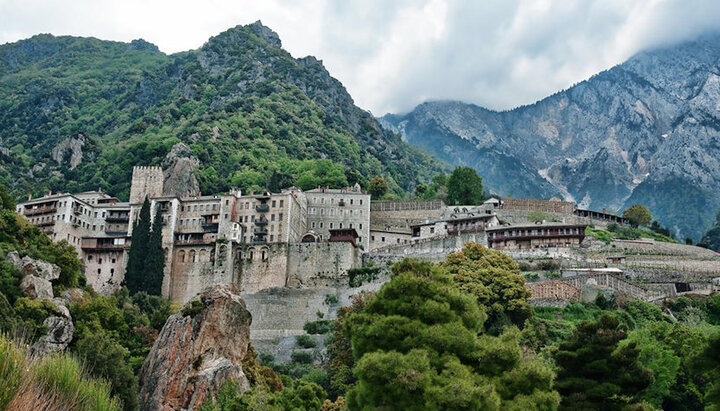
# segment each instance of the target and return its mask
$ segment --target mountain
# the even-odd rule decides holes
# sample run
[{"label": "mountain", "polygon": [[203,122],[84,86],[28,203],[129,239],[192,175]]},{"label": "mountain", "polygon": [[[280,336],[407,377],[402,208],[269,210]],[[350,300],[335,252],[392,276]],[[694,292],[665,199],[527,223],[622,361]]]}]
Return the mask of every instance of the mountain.
[{"label": "mountain", "polygon": [[502,195],[545,198],[556,195],[578,202],[579,206],[620,210],[636,203],[646,204],[657,219],[680,238],[688,236],[697,240],[711,223],[720,205],[720,50],[720,34],[704,36],[692,41],[642,52],[623,63],[533,104],[502,112],[454,101],[430,102],[419,105],[409,113],[400,115],[388,114],[380,120],[384,126],[401,134],[406,141],[456,165],[468,165],[476,168],[493,192]]},{"label": "mountain", "polygon": [[176,144],[183,143],[200,162],[195,171],[202,192],[219,192],[238,185],[245,190],[262,187],[275,190],[293,184],[306,188],[322,185],[339,186],[365,183],[373,175],[384,175],[397,193],[412,188],[419,180],[425,180],[446,166],[401,141],[399,136],[382,128],[371,114],[357,107],[341,83],[329,75],[322,62],[312,57],[296,59],[282,49],[278,35],[258,22],[244,26],[237,26],[210,39],[200,49],[169,55],[161,53],[157,47],[141,39],[127,43],[44,34],[0,47],[0,183],[6,183],[17,197],[54,190],[76,191],[100,188],[123,199],[128,197],[132,165],[160,165]]}]

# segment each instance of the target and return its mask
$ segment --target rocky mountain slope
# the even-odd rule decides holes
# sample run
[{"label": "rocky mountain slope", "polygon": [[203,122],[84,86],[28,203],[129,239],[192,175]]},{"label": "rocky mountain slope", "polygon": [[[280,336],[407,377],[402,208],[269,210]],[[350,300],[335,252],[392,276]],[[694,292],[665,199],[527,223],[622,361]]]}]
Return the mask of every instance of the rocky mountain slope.
[{"label": "rocky mountain slope", "polygon": [[201,191],[207,192],[222,191],[236,185],[246,190],[257,186],[274,189],[294,184],[301,186],[363,184],[375,174],[386,175],[395,190],[409,189],[441,168],[440,163],[402,142],[398,136],[383,129],[369,113],[357,107],[343,86],[314,57],[296,59],[282,49],[278,35],[258,22],[245,26],[237,26],[210,39],[199,49],[171,55],[162,54],[155,46],[142,40],[126,43],[44,34],[0,47],[0,183],[6,183],[17,197],[50,189],[68,191],[102,188],[106,191],[127,199],[132,165],[159,165],[177,143],[185,143],[199,162],[196,173]]},{"label": "rocky mountain slope", "polygon": [[546,198],[556,194],[575,201],[582,207],[620,209],[635,203],[646,204],[660,222],[682,238],[689,236],[697,240],[710,224],[720,205],[720,61],[720,34],[705,36],[693,41],[639,53],[626,62],[533,104],[508,111],[498,112],[459,102],[432,102],[421,104],[408,114],[384,116],[381,121],[387,128],[401,133],[406,141],[428,151],[453,164],[474,166],[479,172],[493,192],[503,195]]}]

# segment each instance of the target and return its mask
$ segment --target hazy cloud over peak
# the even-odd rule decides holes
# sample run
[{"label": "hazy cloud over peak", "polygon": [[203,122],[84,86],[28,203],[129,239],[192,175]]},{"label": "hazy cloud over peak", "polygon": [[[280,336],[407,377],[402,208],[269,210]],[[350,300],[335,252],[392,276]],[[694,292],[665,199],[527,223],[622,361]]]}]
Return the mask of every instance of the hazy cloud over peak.
[{"label": "hazy cloud over peak", "polygon": [[505,109],[533,102],[625,60],[640,50],[691,38],[709,30],[720,30],[720,2],[711,0],[588,0],[584,1],[512,0],[460,1],[449,0],[399,1],[330,1],[314,0],[299,2],[238,0],[176,1],[142,0],[111,1],[107,0],[0,0],[0,43],[12,42],[38,33],[67,34],[126,41],[142,37],[170,53],[199,47],[211,36],[238,24],[247,24],[259,19],[279,34],[285,48],[297,57],[313,55],[322,60],[330,72],[346,86],[358,105],[377,113],[408,111],[423,101],[435,99],[456,99],[496,109]]}]

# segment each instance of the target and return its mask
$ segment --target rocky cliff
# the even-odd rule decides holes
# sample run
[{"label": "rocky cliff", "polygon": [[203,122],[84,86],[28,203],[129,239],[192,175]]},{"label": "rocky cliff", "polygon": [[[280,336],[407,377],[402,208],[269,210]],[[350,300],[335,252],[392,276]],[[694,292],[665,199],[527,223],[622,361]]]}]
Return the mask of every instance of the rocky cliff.
[{"label": "rocky cliff", "polygon": [[422,104],[405,115],[387,115],[380,120],[387,127],[402,134],[405,140],[456,165],[469,165],[476,168],[492,191],[502,195],[545,198],[556,194],[575,201],[582,207],[620,209],[635,203],[646,204],[662,224],[669,226],[676,236],[699,239],[720,206],[720,88],[720,35],[708,35],[693,41],[639,53],[628,61],[534,104],[502,112],[498,112],[459,102],[433,102]]},{"label": "rocky cliff", "polygon": [[193,410],[200,406],[205,399],[214,395],[223,383],[229,379],[237,381],[240,388],[249,389],[249,384],[242,367],[242,362],[248,352],[251,316],[244,303],[233,286],[216,286],[201,294],[183,307],[181,311],[168,318],[140,371],[140,408],[144,410]]}]

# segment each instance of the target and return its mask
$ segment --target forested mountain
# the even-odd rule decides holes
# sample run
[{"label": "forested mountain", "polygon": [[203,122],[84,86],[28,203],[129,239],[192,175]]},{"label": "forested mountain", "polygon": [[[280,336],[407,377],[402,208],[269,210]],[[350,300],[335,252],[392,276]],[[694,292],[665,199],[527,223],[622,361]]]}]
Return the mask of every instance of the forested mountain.
[{"label": "forested mountain", "polygon": [[184,142],[201,162],[196,172],[202,192],[226,191],[230,186],[278,188],[294,184],[307,188],[322,184],[341,186],[365,182],[374,175],[385,175],[394,191],[411,188],[442,168],[440,163],[403,143],[397,135],[383,129],[369,113],[358,108],[340,82],[330,76],[320,61],[312,57],[296,59],[282,49],[278,35],[259,22],[233,28],[214,37],[199,49],[167,56],[143,39],[127,43],[45,34],[0,47],[0,183],[6,183],[17,197],[53,190],[73,191],[100,188],[126,199],[133,165],[159,165],[175,143]]},{"label": "forested mountain", "polygon": [[584,207],[622,209],[637,202],[647,205],[661,224],[669,227],[678,238],[689,236],[697,240],[711,224],[720,204],[720,45],[720,34],[703,36],[696,40],[639,53],[626,62],[533,104],[508,111],[499,112],[460,102],[428,102],[403,115],[387,115],[380,121],[389,129],[400,132],[409,143],[426,150],[453,164],[473,166],[482,175],[491,190],[500,195],[546,198],[556,194],[574,200]]}]

